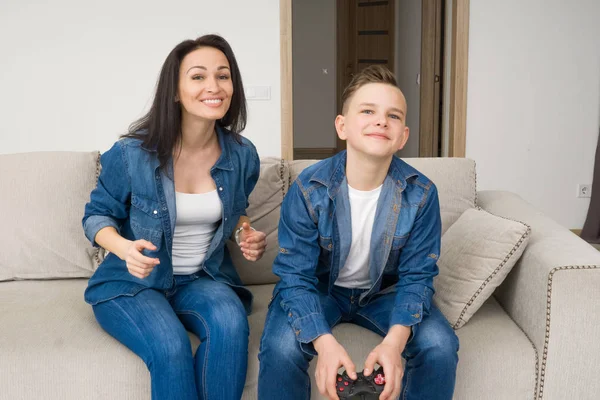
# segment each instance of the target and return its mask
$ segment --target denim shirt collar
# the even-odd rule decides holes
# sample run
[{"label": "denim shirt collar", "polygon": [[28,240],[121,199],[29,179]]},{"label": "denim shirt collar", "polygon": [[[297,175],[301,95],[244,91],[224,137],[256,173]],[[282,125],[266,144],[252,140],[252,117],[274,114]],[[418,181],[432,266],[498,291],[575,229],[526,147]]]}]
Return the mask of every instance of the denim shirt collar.
[{"label": "denim shirt collar", "polygon": [[[347,185],[345,168],[346,164],[347,154],[346,149],[331,158],[329,162],[320,167],[311,177],[310,180],[321,183],[328,188],[329,198],[334,199],[340,191],[341,186]],[[411,171],[407,171],[398,157],[394,156],[392,159],[387,176],[394,181],[401,191],[407,187],[407,180],[412,177],[416,177],[419,175]]]},{"label": "denim shirt collar", "polygon": [[223,127],[218,124],[216,124],[215,128],[218,138],[221,149],[221,154],[217,161],[211,170],[216,168],[222,170],[233,171],[233,164],[231,158],[230,140],[232,140],[231,134],[226,133]]},{"label": "denim shirt collar", "polygon": [[[231,160],[230,137],[223,127],[218,124],[215,124],[215,129],[221,150],[221,154],[214,165],[210,170],[217,169],[232,171],[233,169],[233,164]],[[165,167],[165,174],[169,179],[174,180],[174,174],[173,159],[171,158]],[[153,157],[151,161],[153,169],[156,170],[160,164],[157,157]],[[151,152],[156,152],[156,149],[146,149]]]}]

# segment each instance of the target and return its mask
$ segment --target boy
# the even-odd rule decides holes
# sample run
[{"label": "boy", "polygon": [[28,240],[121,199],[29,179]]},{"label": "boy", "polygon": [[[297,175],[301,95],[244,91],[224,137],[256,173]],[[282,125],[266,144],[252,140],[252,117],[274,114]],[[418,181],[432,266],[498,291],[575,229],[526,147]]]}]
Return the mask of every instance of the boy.
[{"label": "boy", "polygon": [[[452,399],[457,362],[458,340],[445,318],[432,303],[434,277],[438,272],[436,261],[440,252],[441,224],[437,189],[431,181],[394,155],[408,141],[409,129],[405,126],[406,102],[391,72],[382,66],[371,66],[356,74],[342,96],[343,108],[335,121],[338,136],[347,142],[347,150],[306,168],[295,181],[283,202],[279,227],[279,251],[272,270],[281,278],[275,287],[261,342],[258,399],[265,400],[286,398],[310,399],[310,379],[307,372],[310,360],[318,354],[315,378],[320,392],[331,399],[337,399],[335,382],[338,369],[343,366],[350,377],[356,379],[356,368],[343,347],[330,332],[338,322],[351,322],[383,335],[383,341],[370,352],[363,368],[366,376],[373,372],[375,363],[383,367],[386,383],[380,399],[431,399]],[[402,368],[401,356],[406,359],[406,374]]]}]

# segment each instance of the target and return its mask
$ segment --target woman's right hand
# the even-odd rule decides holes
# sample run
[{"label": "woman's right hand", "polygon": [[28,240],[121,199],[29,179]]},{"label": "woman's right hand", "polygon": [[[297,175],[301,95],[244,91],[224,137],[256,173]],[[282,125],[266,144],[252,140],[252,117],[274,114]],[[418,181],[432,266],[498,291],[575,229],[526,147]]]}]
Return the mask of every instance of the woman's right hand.
[{"label": "woman's right hand", "polygon": [[146,278],[160,262],[158,258],[152,258],[145,256],[140,252],[145,249],[155,252],[156,246],[152,243],[143,239],[132,241],[124,238],[119,234],[115,228],[110,225],[99,230],[94,239],[100,246],[107,250],[126,262],[127,268],[130,274],[141,279]]},{"label": "woman's right hand", "polygon": [[129,273],[138,278],[143,279],[150,275],[156,265],[160,264],[159,258],[151,258],[142,254],[142,250],[146,249],[152,251],[156,250],[156,246],[147,240],[141,239],[140,240],[130,241],[121,258],[125,261]]}]

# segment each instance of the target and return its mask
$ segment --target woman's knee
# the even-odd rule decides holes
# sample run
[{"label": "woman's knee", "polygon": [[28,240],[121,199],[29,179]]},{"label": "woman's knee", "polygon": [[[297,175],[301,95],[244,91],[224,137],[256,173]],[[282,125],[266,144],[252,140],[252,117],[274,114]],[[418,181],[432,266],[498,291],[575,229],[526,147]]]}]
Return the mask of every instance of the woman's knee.
[{"label": "woman's knee", "polygon": [[148,343],[150,353],[147,362],[148,365],[172,366],[181,363],[189,363],[193,356],[190,341],[185,329],[173,326],[170,332],[164,331],[160,336],[154,335],[151,343]]},{"label": "woman's knee", "polygon": [[247,341],[249,333],[249,325],[247,316],[243,306],[237,297],[234,299],[223,299],[217,303],[213,308],[201,316],[204,320],[211,336],[215,336],[220,337],[224,340],[232,340],[236,338]]}]

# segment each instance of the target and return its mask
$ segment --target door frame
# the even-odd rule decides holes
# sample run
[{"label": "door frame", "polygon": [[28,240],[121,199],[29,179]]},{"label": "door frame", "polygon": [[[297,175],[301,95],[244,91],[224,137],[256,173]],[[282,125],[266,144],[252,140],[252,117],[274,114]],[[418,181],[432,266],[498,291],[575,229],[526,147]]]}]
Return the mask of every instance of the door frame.
[{"label": "door frame", "polygon": [[[452,0],[451,50],[450,58],[450,88],[449,111],[450,115],[448,157],[465,157],[466,149],[466,122],[467,100],[469,12],[470,0]],[[292,89],[293,85],[292,76],[292,0],[280,0],[280,54],[281,88],[281,157],[288,160],[293,160],[293,106]]]},{"label": "door frame", "polygon": [[442,71],[443,65],[442,44],[443,14],[444,0],[422,0],[421,48],[420,80],[419,129],[419,140],[418,157],[436,157],[440,154],[438,150],[443,139],[440,124],[440,97],[442,93]]}]

